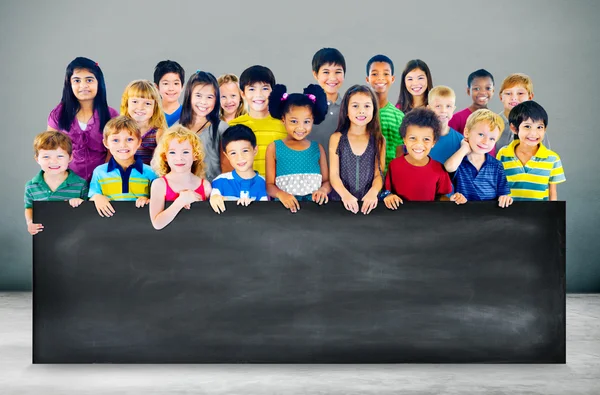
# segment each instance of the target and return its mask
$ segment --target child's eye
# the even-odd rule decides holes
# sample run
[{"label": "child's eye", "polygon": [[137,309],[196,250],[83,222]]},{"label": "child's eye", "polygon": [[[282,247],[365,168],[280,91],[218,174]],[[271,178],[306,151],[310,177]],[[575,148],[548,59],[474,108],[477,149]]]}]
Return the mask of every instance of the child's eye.
[{"label": "child's eye", "polygon": [[241,152],[246,153],[250,152],[249,151],[248,149],[245,149]]},{"label": "child's eye", "polygon": [[290,123],[295,124],[298,122],[295,120],[290,120]]},{"label": "child's eye", "polygon": [[130,137],[126,140],[129,142],[131,142],[135,140],[131,137]]},{"label": "child's eye", "polygon": [[88,84],[89,83],[91,83],[95,80],[91,78],[87,79]]},{"label": "child's eye", "polygon": [[488,140],[492,141],[496,141],[496,138],[492,137]]},{"label": "child's eye", "polygon": [[174,155],[175,153],[175,152],[171,150],[169,151],[168,152],[169,155]]},{"label": "child's eye", "polygon": [[491,91],[492,89],[492,87],[486,87],[487,92],[488,91]]},{"label": "child's eye", "polygon": [[329,73],[329,71],[323,71],[323,74],[328,75]]},{"label": "child's eye", "polygon": [[343,74],[343,71],[342,70],[338,70],[337,72],[336,70],[336,74]]},{"label": "child's eye", "polygon": [[483,137],[483,133],[478,133],[478,136]]},{"label": "child's eye", "polygon": [[186,155],[190,154],[190,151],[189,150],[185,150],[184,149],[183,154]]},{"label": "child's eye", "polygon": [[255,88],[251,87],[247,89],[249,89],[249,91],[254,91],[254,89]]},{"label": "child's eye", "polygon": [[149,102],[146,102],[146,106],[153,106],[153,103]]}]

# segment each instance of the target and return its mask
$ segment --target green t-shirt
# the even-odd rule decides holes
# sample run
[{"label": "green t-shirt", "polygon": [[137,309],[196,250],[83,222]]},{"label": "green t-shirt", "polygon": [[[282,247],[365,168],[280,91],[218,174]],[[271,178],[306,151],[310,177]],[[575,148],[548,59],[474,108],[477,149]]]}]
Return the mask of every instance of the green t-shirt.
[{"label": "green t-shirt", "polygon": [[386,152],[385,171],[387,172],[388,165],[396,156],[396,150],[398,146],[403,144],[403,140],[399,133],[400,126],[404,117],[404,113],[398,109],[389,101],[386,105],[379,110],[381,129],[382,133],[386,140]]}]

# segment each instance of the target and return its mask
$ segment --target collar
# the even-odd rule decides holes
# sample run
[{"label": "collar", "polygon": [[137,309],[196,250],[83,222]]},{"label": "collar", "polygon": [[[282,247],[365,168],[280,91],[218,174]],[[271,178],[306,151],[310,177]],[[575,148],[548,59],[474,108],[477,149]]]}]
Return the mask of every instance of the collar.
[{"label": "collar", "polygon": [[[107,168],[107,172],[110,172],[116,169],[118,169],[121,173],[125,173],[127,169],[124,169],[117,163],[115,159],[111,155],[111,158],[108,163]],[[132,168],[136,170],[141,174],[143,173],[143,163],[141,159],[137,158],[133,164],[127,168]]]},{"label": "collar", "polygon": [[[540,143],[539,146],[538,150],[534,156],[533,154],[533,157],[542,158],[548,158],[550,154],[550,150],[547,149],[543,144],[544,143]],[[520,143],[520,140],[514,140],[506,147],[510,150],[509,152],[512,156],[516,156],[515,150],[516,146]]]},{"label": "collar", "polygon": [[[67,177],[63,183],[64,184],[71,184],[78,181],[80,177],[75,174],[71,169],[67,169],[67,173],[68,173]],[[47,185],[46,181],[44,179],[44,171],[40,170],[32,180],[34,183]]]},{"label": "collar", "polygon": [[232,175],[235,180],[238,181],[242,182],[243,181],[250,181],[254,179],[259,173],[255,169],[255,175],[253,178],[247,179],[243,178],[240,176],[239,175],[235,169],[233,170],[232,171]]},{"label": "collar", "polygon": [[[482,163],[480,170],[484,168],[489,162],[490,164],[490,158],[494,158],[488,153],[485,153],[484,156],[484,160]],[[472,166],[474,167],[474,165],[469,159],[467,155],[463,158],[462,163],[467,163]]]}]

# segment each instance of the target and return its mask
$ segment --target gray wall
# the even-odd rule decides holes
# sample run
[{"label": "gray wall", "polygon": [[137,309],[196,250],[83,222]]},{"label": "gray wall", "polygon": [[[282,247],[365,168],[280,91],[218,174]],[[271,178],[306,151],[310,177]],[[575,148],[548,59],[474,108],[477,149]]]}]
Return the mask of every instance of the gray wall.
[{"label": "gray wall", "polygon": [[[385,53],[395,61],[398,74],[409,59],[425,59],[432,71],[434,84],[450,85],[458,92],[457,109],[470,105],[469,97],[464,92],[467,74],[483,66],[495,76],[498,88],[503,78],[511,72],[527,72],[534,81],[535,99],[545,107],[550,117],[549,134],[553,147],[563,159],[567,182],[559,186],[559,199],[567,201],[567,283],[570,292],[600,292],[600,270],[597,239],[600,208],[600,185],[598,181],[598,124],[596,98],[600,80],[598,72],[600,27],[597,23],[600,7],[597,1],[518,1],[402,2],[396,0],[372,2],[303,0],[294,6],[288,1],[124,1],[13,1],[0,3],[0,48],[3,93],[0,97],[4,124],[1,163],[2,226],[0,232],[0,290],[31,290],[32,239],[27,232],[23,217],[23,186],[39,169],[32,157],[31,139],[39,132],[45,130],[48,113],[60,100],[65,67],[75,56],[86,56],[99,62],[107,82],[109,105],[118,109],[121,93],[129,81],[139,78],[151,79],[154,64],[167,58],[179,61],[189,74],[199,68],[218,75],[227,72],[239,73],[251,64],[262,64],[271,68],[280,82],[297,91],[311,81],[311,59],[314,52],[324,46],[338,47],[346,57],[348,68],[344,89],[354,83],[364,83],[366,60],[375,53]],[[499,112],[502,107],[497,95],[490,103],[490,108]],[[398,81],[390,93],[393,101],[399,93]]]}]

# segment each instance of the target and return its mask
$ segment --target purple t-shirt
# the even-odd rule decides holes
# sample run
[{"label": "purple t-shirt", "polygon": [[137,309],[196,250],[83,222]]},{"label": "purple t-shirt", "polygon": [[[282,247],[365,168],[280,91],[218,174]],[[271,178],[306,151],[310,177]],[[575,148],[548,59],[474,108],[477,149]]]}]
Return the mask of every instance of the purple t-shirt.
[{"label": "purple t-shirt", "polygon": [[455,130],[464,135],[464,130],[468,117],[473,113],[468,107],[454,114],[448,124],[451,128]]},{"label": "purple t-shirt", "polygon": [[[73,159],[69,166],[72,171],[87,181],[90,181],[94,168],[106,162],[107,150],[103,144],[103,132],[100,128],[98,111],[94,111],[93,117],[89,121],[85,130],[82,130],[76,117],[74,119],[69,130],[60,130],[58,123],[62,107],[60,104],[52,110],[48,118],[48,125],[52,128],[61,131],[70,137],[72,141],[73,151]],[[113,118],[119,115],[119,112],[110,107],[109,108],[110,117]]]}]

